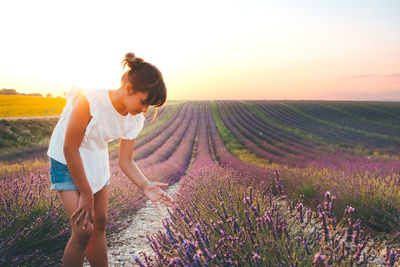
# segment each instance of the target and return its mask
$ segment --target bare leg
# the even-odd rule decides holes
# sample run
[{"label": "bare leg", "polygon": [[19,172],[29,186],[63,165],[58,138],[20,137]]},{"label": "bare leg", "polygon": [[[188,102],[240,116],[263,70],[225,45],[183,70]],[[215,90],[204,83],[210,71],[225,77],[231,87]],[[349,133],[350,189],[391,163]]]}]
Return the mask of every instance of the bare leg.
[{"label": "bare leg", "polygon": [[94,228],[94,232],[91,237],[86,249],[87,257],[92,267],[99,267],[108,266],[106,239],[107,214],[108,202],[108,190],[109,186],[105,186],[99,191],[94,194],[94,205],[95,213]]},{"label": "bare leg", "polygon": [[[72,233],[71,237],[68,242],[64,251],[63,260],[63,266],[83,266],[84,259],[85,255],[85,250],[93,232],[93,224],[89,223],[87,229],[83,229],[83,220],[76,226],[71,223]],[[59,194],[69,217],[74,213],[77,208],[80,195],[78,191],[59,191]]]}]

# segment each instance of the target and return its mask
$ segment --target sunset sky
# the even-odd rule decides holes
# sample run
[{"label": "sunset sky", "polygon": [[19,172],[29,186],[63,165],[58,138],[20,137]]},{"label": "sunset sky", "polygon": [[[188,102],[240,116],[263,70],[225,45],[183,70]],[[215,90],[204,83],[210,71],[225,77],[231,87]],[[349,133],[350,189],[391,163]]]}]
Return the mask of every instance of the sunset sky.
[{"label": "sunset sky", "polygon": [[219,0],[209,1],[168,0],[114,1],[41,1],[0,1],[0,88],[11,88],[26,93],[38,92],[44,94],[60,95],[74,86],[82,87],[118,89],[123,72],[120,64],[126,52],[132,52],[160,68],[167,86],[169,100],[217,99],[326,99],[349,100],[400,100],[400,1],[379,0],[293,1]]}]

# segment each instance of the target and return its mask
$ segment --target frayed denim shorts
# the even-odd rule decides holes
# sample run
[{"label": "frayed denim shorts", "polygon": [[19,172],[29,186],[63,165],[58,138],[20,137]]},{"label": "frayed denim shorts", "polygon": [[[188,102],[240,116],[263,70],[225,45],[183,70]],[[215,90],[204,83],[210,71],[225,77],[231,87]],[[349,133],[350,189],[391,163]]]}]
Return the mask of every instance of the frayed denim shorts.
[{"label": "frayed denim shorts", "polygon": [[[78,190],[74,182],[68,169],[67,165],[64,164],[52,158],[50,158],[50,162],[51,170],[50,172],[51,176],[51,189],[54,190],[61,191],[74,190]],[[108,180],[105,186],[109,185],[110,181]]]}]

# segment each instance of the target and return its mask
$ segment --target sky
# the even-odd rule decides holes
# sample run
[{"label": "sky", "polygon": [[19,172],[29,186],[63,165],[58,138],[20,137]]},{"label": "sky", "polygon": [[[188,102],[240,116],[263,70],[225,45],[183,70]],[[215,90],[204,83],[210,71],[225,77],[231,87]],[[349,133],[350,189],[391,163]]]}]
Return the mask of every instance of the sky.
[{"label": "sky", "polygon": [[263,1],[249,0],[205,0],[201,1],[181,0],[78,1],[74,0],[62,1],[15,1],[0,1],[0,88],[15,89],[20,92],[59,95],[73,87],[118,89],[123,71],[120,64],[126,52],[132,52],[158,67],[162,73],[168,90],[168,100],[257,99],[400,100],[400,2],[396,0],[324,0]]}]

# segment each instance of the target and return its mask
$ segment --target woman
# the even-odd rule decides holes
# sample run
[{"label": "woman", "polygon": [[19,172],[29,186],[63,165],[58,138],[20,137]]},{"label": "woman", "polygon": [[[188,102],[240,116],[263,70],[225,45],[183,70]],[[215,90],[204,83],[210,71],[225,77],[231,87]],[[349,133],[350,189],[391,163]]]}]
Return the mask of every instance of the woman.
[{"label": "woman", "polygon": [[53,132],[47,153],[50,158],[51,168],[51,189],[58,191],[70,220],[72,234],[64,250],[63,261],[63,266],[83,266],[85,251],[91,266],[108,266],[106,238],[108,195],[109,180],[110,176],[107,143],[114,139],[120,138],[119,157],[118,161],[121,169],[134,184],[138,186],[149,199],[158,207],[158,201],[171,207],[173,199],[161,189],[169,186],[167,184],[149,181],[143,174],[133,160],[135,139],[143,127],[144,121],[144,114],[150,106],[160,107],[166,100],[166,88],[160,71],[153,65],[138,58],[132,53],[128,53],[122,62],[131,68],[121,77],[121,87],[117,90],[84,90],[72,92],[67,96],[67,103]]}]

